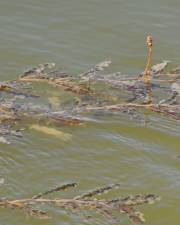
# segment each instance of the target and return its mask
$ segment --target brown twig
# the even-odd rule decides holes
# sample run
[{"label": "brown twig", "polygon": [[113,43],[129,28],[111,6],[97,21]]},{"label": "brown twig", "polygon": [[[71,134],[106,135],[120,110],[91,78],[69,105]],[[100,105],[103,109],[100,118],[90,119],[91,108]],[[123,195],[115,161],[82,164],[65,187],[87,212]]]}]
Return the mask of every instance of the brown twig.
[{"label": "brown twig", "polygon": [[154,103],[146,104],[130,103],[120,103],[122,104],[111,105],[95,106],[91,106],[85,107],[81,109],[82,108],[79,108],[80,112],[81,110],[83,111],[104,110],[117,111],[115,110],[119,111],[117,110],[121,111],[124,108],[149,108],[153,107],[156,108],[173,109],[180,109],[180,104],[176,105],[162,104],[152,104]]}]

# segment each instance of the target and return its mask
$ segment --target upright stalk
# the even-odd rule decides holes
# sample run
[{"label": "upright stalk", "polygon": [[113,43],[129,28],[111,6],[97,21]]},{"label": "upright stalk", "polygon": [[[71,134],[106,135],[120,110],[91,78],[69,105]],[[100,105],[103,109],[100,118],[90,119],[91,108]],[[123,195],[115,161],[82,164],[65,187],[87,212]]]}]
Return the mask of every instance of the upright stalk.
[{"label": "upright stalk", "polygon": [[152,36],[150,35],[148,35],[146,41],[148,48],[148,58],[146,66],[144,72],[144,77],[143,75],[144,81],[147,87],[148,97],[147,103],[151,103],[152,101],[152,92],[150,84],[150,68],[152,61],[152,41],[153,43]]},{"label": "upright stalk", "polygon": [[146,42],[148,46],[148,58],[146,66],[144,72],[144,79],[145,83],[149,83],[150,70],[149,70],[152,60],[152,41],[153,43],[152,36],[150,35],[148,35],[146,41]]}]

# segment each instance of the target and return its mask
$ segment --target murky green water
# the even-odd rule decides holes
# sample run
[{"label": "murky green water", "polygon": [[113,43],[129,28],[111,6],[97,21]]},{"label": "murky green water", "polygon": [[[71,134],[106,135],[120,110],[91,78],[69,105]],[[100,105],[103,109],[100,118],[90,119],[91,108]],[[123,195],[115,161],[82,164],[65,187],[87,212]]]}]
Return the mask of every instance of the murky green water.
[{"label": "murky green water", "polygon": [[[0,195],[14,198],[19,197],[29,197],[41,191],[65,182],[76,181],[81,185],[74,193],[110,183],[121,183],[122,187],[116,194],[123,196],[138,193],[153,193],[161,196],[162,200],[156,204],[140,208],[144,212],[148,225],[180,225],[180,161],[175,157],[179,154],[180,144],[180,126],[176,121],[157,115],[149,115],[151,122],[146,125],[120,115],[97,115],[94,121],[90,121],[81,126],[70,127],[61,125],[58,129],[73,136],[68,142],[54,136],[49,136],[34,130],[25,125],[24,140],[14,139],[11,145],[0,144],[0,175],[5,178],[5,186],[0,186]],[[88,1],[82,0],[47,0],[39,1],[8,0],[0,2],[0,80],[15,78],[17,74],[34,65],[44,62],[54,62],[64,70],[76,74],[87,69],[106,58],[111,58],[113,63],[109,71],[120,71],[124,73],[135,74],[143,70],[146,55],[145,38],[148,33],[152,33],[154,40],[154,61],[159,62],[164,59],[171,60],[174,66],[180,65],[180,42],[179,38],[180,34],[180,2],[176,0],[154,0],[150,1],[138,0],[134,1],[128,0],[92,0]],[[31,225],[68,224],[111,224],[99,217],[95,222],[84,223],[83,219],[75,214],[69,214],[57,208],[49,207],[48,210],[52,216],[51,220],[40,220],[28,217],[18,210],[0,209],[0,225],[14,225],[27,224]],[[62,102],[64,97],[72,96],[65,94],[54,88],[41,84],[39,92],[49,98],[55,98]],[[122,217],[123,224],[130,224],[126,217]],[[39,105],[45,100],[39,99]],[[70,191],[70,195],[74,194]]]}]

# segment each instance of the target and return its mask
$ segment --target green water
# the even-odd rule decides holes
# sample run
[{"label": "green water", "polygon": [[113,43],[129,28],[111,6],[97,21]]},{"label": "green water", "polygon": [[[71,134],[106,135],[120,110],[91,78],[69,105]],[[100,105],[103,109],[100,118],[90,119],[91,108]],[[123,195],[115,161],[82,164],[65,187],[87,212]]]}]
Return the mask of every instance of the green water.
[{"label": "green water", "polygon": [[[14,139],[11,145],[0,144],[0,175],[5,178],[5,185],[0,187],[0,195],[13,198],[29,197],[39,192],[62,183],[74,181],[79,182],[79,189],[65,193],[70,196],[99,186],[117,182],[123,185],[121,189],[112,193],[121,196],[140,193],[152,193],[162,196],[161,202],[138,208],[144,212],[148,225],[180,225],[180,161],[175,157],[179,154],[180,144],[180,129],[179,122],[154,114],[146,116],[151,118],[150,123],[146,124],[131,120],[127,116],[117,115],[95,115],[92,121],[87,122],[82,126],[60,126],[55,128],[72,135],[72,139],[68,141],[33,130],[28,125],[24,124],[26,129],[23,140]],[[174,67],[180,65],[179,37],[180,33],[180,2],[176,0],[153,0],[149,1],[141,0],[88,0],[44,0],[40,1],[30,0],[8,0],[0,2],[0,80],[12,79],[29,67],[45,62],[54,62],[65,71],[76,74],[88,69],[93,65],[107,58],[111,58],[113,62],[112,66],[107,71],[119,71],[133,75],[142,71],[144,66],[146,54],[145,38],[148,33],[152,33],[154,40],[154,62],[159,62],[165,59],[172,61]],[[46,208],[52,216],[52,220],[41,220],[25,216],[20,210],[0,209],[0,225],[36,225],[99,224],[114,224],[102,218],[86,223],[80,216],[50,206]],[[71,98],[71,94],[66,94],[57,89],[41,84],[38,90],[44,97],[38,100],[39,105],[47,98],[57,98],[61,104],[64,98]],[[131,224],[126,217],[122,216],[122,224]]]}]

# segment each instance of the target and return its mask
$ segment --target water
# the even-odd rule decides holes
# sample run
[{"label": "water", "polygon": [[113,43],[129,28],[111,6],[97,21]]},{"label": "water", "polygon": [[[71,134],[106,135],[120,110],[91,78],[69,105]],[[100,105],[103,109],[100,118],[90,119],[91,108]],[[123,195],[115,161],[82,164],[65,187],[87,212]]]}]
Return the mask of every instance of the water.
[{"label": "water", "polygon": [[[122,196],[139,193],[153,193],[161,196],[162,200],[154,205],[139,207],[144,213],[149,225],[162,225],[167,224],[178,225],[180,220],[180,191],[179,160],[175,157],[179,155],[180,143],[179,137],[180,131],[179,124],[173,120],[153,114],[150,123],[146,125],[129,119],[125,116],[113,115],[96,115],[96,121],[90,121],[81,126],[70,127],[62,126],[55,128],[72,135],[71,140],[65,141],[57,137],[44,134],[30,128],[30,125],[24,125],[26,129],[23,140],[15,139],[11,145],[0,144],[0,175],[5,178],[5,186],[0,186],[1,196],[7,196],[13,198],[29,197],[39,192],[62,183],[74,181],[79,182],[79,189],[65,193],[71,196],[85,190],[93,189],[98,186],[117,182],[122,184],[122,189],[112,193]],[[180,27],[179,22],[180,16],[179,12],[180,2],[175,0],[170,1],[166,0],[151,1],[95,0],[88,1],[78,0],[47,0],[39,1],[8,0],[0,2],[0,29],[1,33],[0,42],[0,80],[14,79],[19,73],[32,66],[45,62],[55,62],[60,68],[73,74],[77,74],[106,58],[111,58],[113,62],[112,66],[107,71],[120,71],[124,73],[135,74],[143,70],[146,55],[145,38],[148,33],[152,33],[154,40],[154,61],[159,62],[165,59],[172,61],[174,67],[179,66],[179,43]],[[86,223],[77,214],[68,214],[64,211],[53,207],[46,207],[52,216],[52,220],[40,220],[25,216],[20,210],[0,209],[0,225],[6,225],[27,224],[32,225],[39,224],[111,224],[102,218]],[[57,89],[41,84],[38,91],[46,97],[62,102],[64,97],[71,98],[71,94],[65,94]],[[123,223],[130,224],[125,216],[122,216]],[[40,105],[44,99],[40,99]]]}]

